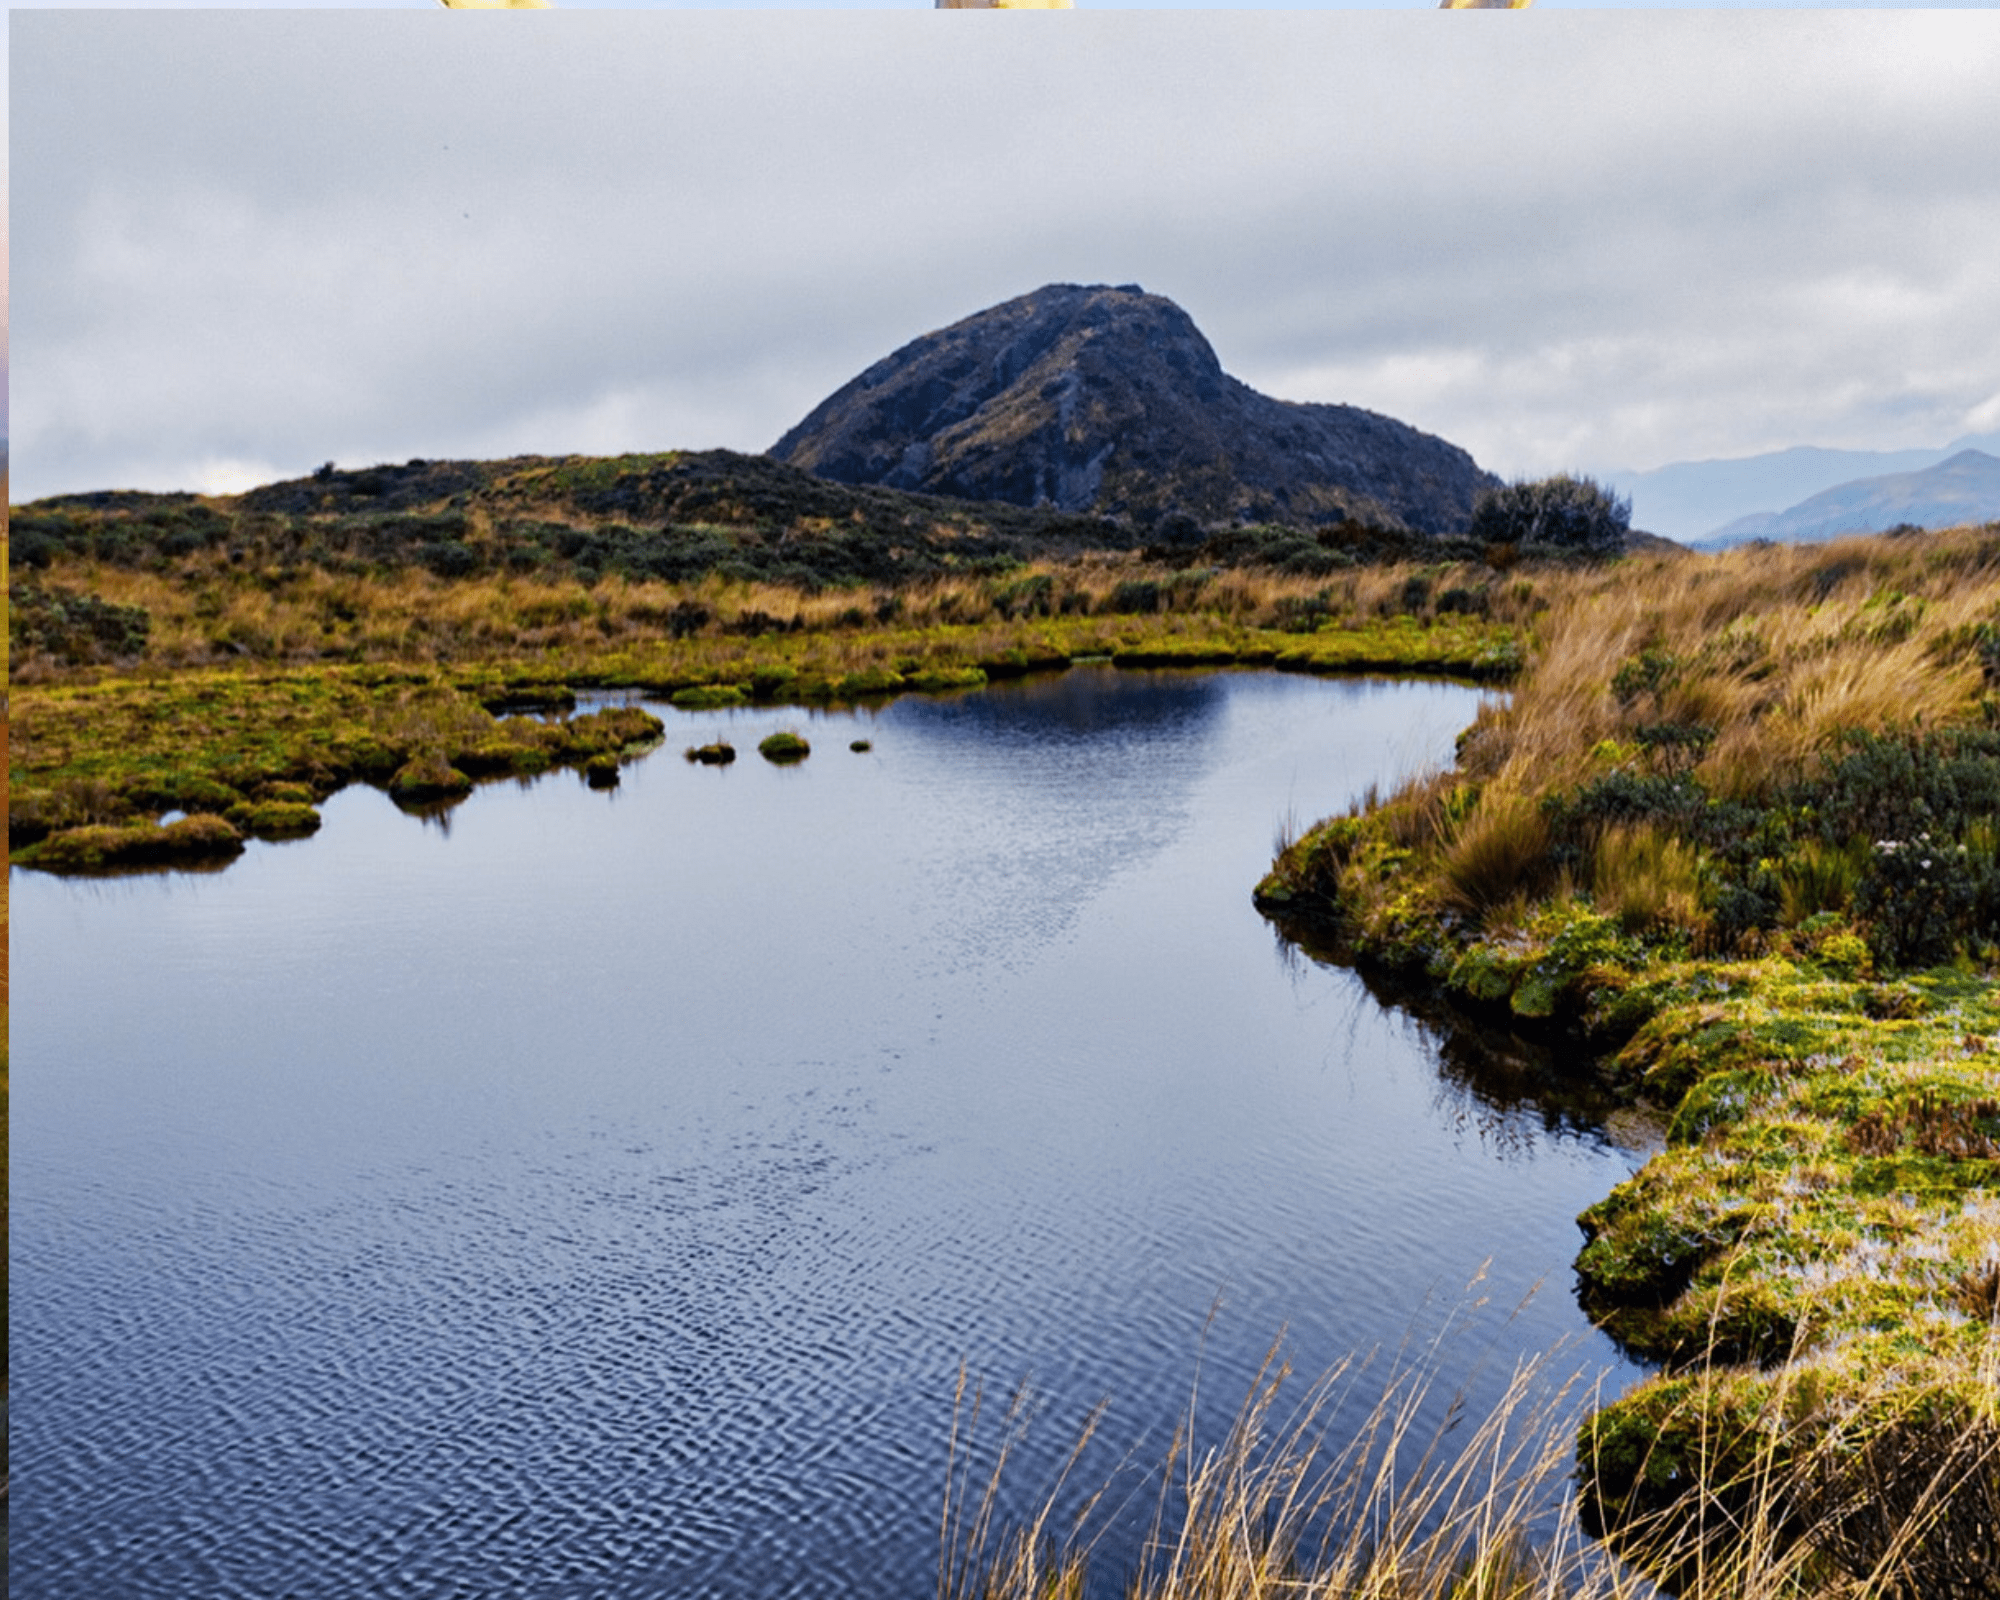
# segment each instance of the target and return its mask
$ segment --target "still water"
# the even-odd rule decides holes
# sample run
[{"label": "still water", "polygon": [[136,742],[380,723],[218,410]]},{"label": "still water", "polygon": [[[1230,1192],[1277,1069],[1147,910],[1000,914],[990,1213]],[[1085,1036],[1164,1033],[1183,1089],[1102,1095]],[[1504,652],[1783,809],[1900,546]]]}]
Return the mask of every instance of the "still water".
[{"label": "still water", "polygon": [[[939,1499],[959,1367],[999,1394],[1030,1378],[1044,1412],[1018,1472],[1026,1498],[1100,1399],[1110,1462],[1158,1457],[1201,1369],[1201,1426],[1218,1432],[1275,1337],[1308,1375],[1352,1351],[1441,1340],[1448,1384],[1490,1396],[1517,1354],[1571,1339],[1574,1365],[1630,1376],[1572,1303],[1573,1217],[1640,1161],[1587,1113],[1523,1095],[1519,1062],[1494,1065],[1285,946],[1249,904],[1283,816],[1315,817],[1448,753],[1479,697],[1458,685],[1077,670],[1058,678],[851,713],[671,713],[667,744],[601,794],[569,774],[483,787],[440,824],[358,786],[331,799],[316,839],[252,849],[223,873],[80,881],[14,874],[11,1594],[17,1597],[923,1596],[935,1580]],[[756,739],[785,725],[813,740],[811,760],[784,770],[757,759]],[[680,747],[723,736],[742,754],[725,770],[685,764]],[[1099,1564],[1113,1590],[1132,1543],[1114,1531]]]}]

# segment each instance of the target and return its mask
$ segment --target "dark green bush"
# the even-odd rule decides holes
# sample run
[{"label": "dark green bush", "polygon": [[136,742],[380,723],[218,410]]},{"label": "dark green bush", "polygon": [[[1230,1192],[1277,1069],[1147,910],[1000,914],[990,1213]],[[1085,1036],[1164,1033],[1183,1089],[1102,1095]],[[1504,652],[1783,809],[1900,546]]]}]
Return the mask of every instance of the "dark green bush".
[{"label": "dark green bush", "polygon": [[420,547],[419,560],[436,576],[447,579],[468,576],[478,567],[478,558],[474,551],[460,543],[433,542]]},{"label": "dark green bush", "polygon": [[1145,614],[1156,613],[1162,609],[1162,586],[1158,581],[1150,579],[1127,579],[1118,583],[1105,603],[1104,610],[1116,614]]},{"label": "dark green bush", "polygon": [[9,586],[9,646],[16,656],[42,652],[71,665],[134,657],[144,650],[152,622],[144,607],[119,605],[93,596],[29,584]]},{"label": "dark green bush", "polygon": [[1589,479],[1560,474],[1549,478],[1484,490],[1476,496],[1468,535],[1484,543],[1551,547],[1589,553],[1613,553],[1621,549],[1630,527],[1631,502]]},{"label": "dark green bush", "polygon": [[1816,810],[1822,834],[1829,842],[1843,843],[1857,835],[1871,840],[1900,839],[1919,831],[1960,839],[1973,821],[2000,817],[2000,730],[1974,728],[1915,735],[1850,734],[1839,752],[1827,758],[1818,777],[1803,786],[1799,798]]},{"label": "dark green bush", "polygon": [[1665,650],[1647,649],[1638,656],[1624,663],[1613,676],[1611,683],[1612,691],[1622,709],[1630,709],[1642,695],[1658,695],[1679,681],[1682,664],[1677,656]]},{"label": "dark green bush", "polygon": [[1949,959],[1960,939],[1969,934],[1978,894],[1965,846],[1920,831],[1909,838],[1876,840],[1871,864],[1855,891],[1855,908],[1871,928],[1871,946],[1880,962],[1902,966],[1925,965]]}]

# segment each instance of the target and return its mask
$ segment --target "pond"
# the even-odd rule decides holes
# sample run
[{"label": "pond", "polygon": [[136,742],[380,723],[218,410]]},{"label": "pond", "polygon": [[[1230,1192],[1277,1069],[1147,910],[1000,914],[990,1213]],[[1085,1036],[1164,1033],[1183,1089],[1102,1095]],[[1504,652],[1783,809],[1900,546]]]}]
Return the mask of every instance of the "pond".
[{"label": "pond", "polygon": [[[1161,1454],[1201,1369],[1203,1426],[1222,1425],[1274,1338],[1307,1374],[1351,1352],[1437,1342],[1475,1403],[1498,1392],[1516,1355],[1570,1340],[1575,1363],[1616,1386],[1633,1375],[1573,1304],[1574,1217],[1644,1159],[1613,1120],[1522,1092],[1519,1061],[1485,1059],[1279,940],[1249,901],[1285,816],[1313,818],[1449,754],[1479,695],[1460,685],[1075,669],[1062,676],[849,712],[669,712],[668,742],[601,793],[571,774],[484,787],[442,819],[418,820],[360,786],[333,797],[315,839],[258,846],[224,872],[78,880],[14,873],[11,1592],[16,1596],[918,1596],[932,1589],[954,1388],[961,1367],[1000,1396],[1030,1378],[1044,1413],[1020,1466],[1033,1495],[1088,1409],[1106,1398],[1108,1460]],[[807,735],[811,758],[782,769],[756,757],[757,739],[784,726]],[[741,753],[727,768],[684,763],[680,748],[723,737]],[[1102,1549],[1109,1593],[1132,1547],[1119,1532]]]}]

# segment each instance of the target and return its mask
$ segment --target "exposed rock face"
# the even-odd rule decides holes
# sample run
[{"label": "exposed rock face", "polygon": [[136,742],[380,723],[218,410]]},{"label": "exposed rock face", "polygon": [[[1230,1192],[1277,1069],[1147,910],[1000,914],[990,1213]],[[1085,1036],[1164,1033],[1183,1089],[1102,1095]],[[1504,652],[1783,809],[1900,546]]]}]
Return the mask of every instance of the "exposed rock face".
[{"label": "exposed rock face", "polygon": [[1262,395],[1224,373],[1211,346],[1177,304],[1134,287],[1052,285],[912,341],[838,390],[772,447],[772,456],[836,481],[1131,517],[1143,526],[1172,511],[1201,521],[1396,522],[1433,535],[1464,531],[1477,490],[1498,483],[1462,449],[1387,417],[1349,406],[1284,402]]}]

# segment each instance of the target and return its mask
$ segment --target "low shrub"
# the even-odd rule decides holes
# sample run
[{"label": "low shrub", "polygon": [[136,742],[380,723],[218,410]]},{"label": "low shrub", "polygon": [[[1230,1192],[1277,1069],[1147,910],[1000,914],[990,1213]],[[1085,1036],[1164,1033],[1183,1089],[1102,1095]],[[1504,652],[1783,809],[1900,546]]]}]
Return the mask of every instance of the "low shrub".
[{"label": "low shrub", "polygon": [[144,651],[151,628],[152,616],[142,607],[114,603],[94,596],[32,584],[17,584],[9,586],[9,648],[16,659],[40,653],[70,666],[134,658]]},{"label": "low shrub", "polygon": [[1474,502],[1468,537],[1482,544],[1550,547],[1593,554],[1611,554],[1621,550],[1630,527],[1631,502],[1589,479],[1560,474],[1550,478],[1479,491]]}]

